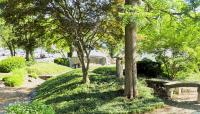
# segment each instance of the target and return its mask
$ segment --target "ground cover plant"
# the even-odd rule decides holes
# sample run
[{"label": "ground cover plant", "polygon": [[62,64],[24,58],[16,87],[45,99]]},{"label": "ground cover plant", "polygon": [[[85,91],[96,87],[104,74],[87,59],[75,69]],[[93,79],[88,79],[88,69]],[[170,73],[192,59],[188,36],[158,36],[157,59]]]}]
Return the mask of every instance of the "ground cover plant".
[{"label": "ground cover plant", "polygon": [[51,106],[48,106],[44,104],[37,102],[34,102],[30,103],[20,103],[12,105],[10,105],[10,106],[6,108],[7,112],[7,114],[55,114],[55,112]]},{"label": "ground cover plant", "polygon": [[60,114],[71,113],[83,113],[87,114],[98,113],[127,113],[131,112],[136,113],[141,113],[152,110],[159,107],[163,106],[163,102],[157,98],[152,95],[152,90],[146,87],[144,81],[140,80],[138,85],[139,89],[139,96],[133,100],[129,100],[123,97],[122,80],[116,78],[116,77],[108,75],[99,75],[94,73],[90,74],[90,78],[91,82],[89,85],[81,82],[81,76],[80,70],[75,70],[68,73],[54,78],[47,81],[37,88],[37,94],[33,101],[45,102],[45,104],[52,105],[56,112]]}]

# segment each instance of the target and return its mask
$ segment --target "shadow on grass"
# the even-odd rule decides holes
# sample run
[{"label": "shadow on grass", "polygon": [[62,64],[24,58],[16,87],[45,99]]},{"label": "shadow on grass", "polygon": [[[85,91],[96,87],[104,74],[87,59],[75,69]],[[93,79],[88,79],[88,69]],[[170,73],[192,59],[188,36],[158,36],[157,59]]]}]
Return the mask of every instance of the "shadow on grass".
[{"label": "shadow on grass", "polygon": [[49,104],[54,104],[64,103],[62,102],[70,103],[65,107],[56,109],[56,112],[63,113],[63,114],[73,112],[89,113],[93,113],[93,111],[97,110],[97,107],[104,104],[105,103],[110,101],[117,97],[122,96],[123,92],[118,90],[118,91],[99,92],[95,93],[80,93],[67,96],[65,95],[48,100],[44,103]]},{"label": "shadow on grass", "polygon": [[36,91],[37,90],[36,92],[41,93],[43,93],[35,97],[37,99],[44,99],[54,94],[58,94],[67,89],[73,89],[77,86],[76,85],[81,84],[81,82],[76,82],[69,84],[65,84],[71,81],[76,77],[77,77],[77,78],[82,76],[78,75],[70,75],[72,76],[68,75],[70,76],[66,75],[61,75],[57,77],[49,80],[44,83],[38,87],[37,87]]},{"label": "shadow on grass", "polygon": [[35,98],[35,100],[42,101],[40,102],[45,102],[45,104],[52,105],[57,113],[60,114],[68,114],[72,113],[83,114],[87,114],[115,112],[119,111],[124,112],[130,111],[137,112],[142,112],[151,110],[158,106],[154,106],[156,105],[160,106],[160,102],[157,98],[151,99],[147,98],[141,99],[140,98],[132,101],[128,100],[123,97],[123,90],[121,90],[121,84],[122,80],[120,80],[113,76],[107,76],[97,75],[93,74],[89,76],[91,81],[91,85],[83,84],[81,82],[82,78],[82,74],[73,71],[72,73],[68,73],[64,75],[49,80],[40,86],[38,88],[37,92],[38,92]]},{"label": "shadow on grass", "polygon": [[104,101],[108,100],[112,100],[112,99],[123,95],[123,91],[122,90],[119,90],[115,91],[102,92],[84,93],[80,93],[67,96],[65,95],[51,99],[46,101],[47,104],[56,103],[64,102],[64,101],[79,100],[87,100],[89,98],[90,100],[90,98],[98,100],[104,100]]}]

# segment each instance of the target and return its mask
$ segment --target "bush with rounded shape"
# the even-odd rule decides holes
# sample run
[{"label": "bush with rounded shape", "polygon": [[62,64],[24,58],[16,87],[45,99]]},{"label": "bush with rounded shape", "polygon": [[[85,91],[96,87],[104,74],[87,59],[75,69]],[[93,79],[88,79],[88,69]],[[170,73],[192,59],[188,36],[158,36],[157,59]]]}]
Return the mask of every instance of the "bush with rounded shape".
[{"label": "bush with rounded shape", "polygon": [[23,75],[16,74],[14,75],[8,76],[4,78],[3,79],[4,82],[6,86],[14,87],[19,86],[20,86],[24,83],[24,79],[25,80]]},{"label": "bush with rounded shape", "polygon": [[26,62],[24,58],[20,57],[10,57],[1,61],[0,62],[0,72],[4,73],[8,73],[15,69],[21,68],[25,66],[26,64]]},{"label": "bush with rounded shape", "polygon": [[138,74],[140,74],[146,76],[150,78],[156,78],[161,75],[163,74],[162,68],[161,67],[161,63],[152,61],[147,59],[143,59],[145,60],[139,61],[137,63],[137,70]]},{"label": "bush with rounded shape", "polygon": [[69,67],[70,66],[70,62],[69,59],[65,58],[56,58],[55,60],[54,58],[54,63],[59,64],[64,66],[68,66]]},{"label": "bush with rounded shape", "polygon": [[11,75],[4,77],[3,80],[6,86],[17,87],[15,86],[20,86],[24,83],[25,79],[26,72],[25,69],[16,69],[12,71]]},{"label": "bush with rounded shape", "polygon": [[55,114],[55,112],[51,106],[46,105],[42,103],[37,102],[33,102],[31,103],[19,103],[9,106],[6,108],[7,114]]}]

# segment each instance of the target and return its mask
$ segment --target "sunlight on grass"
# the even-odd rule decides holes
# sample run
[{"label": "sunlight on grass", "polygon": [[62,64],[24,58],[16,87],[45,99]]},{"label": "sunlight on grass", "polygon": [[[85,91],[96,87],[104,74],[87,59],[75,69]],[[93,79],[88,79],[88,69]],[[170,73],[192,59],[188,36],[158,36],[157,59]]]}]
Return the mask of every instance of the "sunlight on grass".
[{"label": "sunlight on grass", "polygon": [[42,63],[37,63],[29,67],[27,67],[27,70],[28,74],[32,74],[40,76],[50,75],[54,76],[55,75],[59,75],[63,73],[65,73],[72,70],[71,68],[60,65],[58,65],[54,63],[44,63],[40,62]]}]

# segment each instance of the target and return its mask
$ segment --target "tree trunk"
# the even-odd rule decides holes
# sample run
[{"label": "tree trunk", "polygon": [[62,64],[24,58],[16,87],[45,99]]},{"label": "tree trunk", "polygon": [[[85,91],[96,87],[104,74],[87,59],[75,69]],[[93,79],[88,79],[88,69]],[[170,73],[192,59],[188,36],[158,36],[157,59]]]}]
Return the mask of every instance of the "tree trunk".
[{"label": "tree trunk", "polygon": [[90,82],[88,74],[90,60],[89,57],[90,56],[86,54],[86,59],[85,61],[84,51],[80,44],[77,43],[76,48],[76,49],[78,56],[80,62],[81,62],[83,77],[83,83],[89,84]]},{"label": "tree trunk", "polygon": [[16,49],[13,45],[13,53],[15,57],[16,55]]},{"label": "tree trunk", "polygon": [[118,57],[116,59],[116,65],[117,77],[119,78],[123,78],[123,71],[122,58]]},{"label": "tree trunk", "polygon": [[88,74],[88,69],[84,66],[82,66],[83,78],[83,83],[89,84],[90,82]]},{"label": "tree trunk", "polygon": [[34,60],[34,50],[32,49],[31,48],[29,52],[31,56],[31,60]]},{"label": "tree trunk", "polygon": [[10,52],[11,56],[15,56],[15,54],[13,48],[10,46],[8,47]]},{"label": "tree trunk", "polygon": [[30,52],[29,54],[29,49],[27,49],[25,50],[26,54],[25,57],[26,61],[30,61],[30,55],[29,57]]},{"label": "tree trunk", "polygon": [[[130,22],[130,23],[126,25],[125,30],[125,89],[124,93],[126,97],[131,99],[137,96],[138,92],[137,91],[137,76],[136,59],[136,27],[136,23],[132,22]],[[137,0],[126,0],[125,3],[127,5],[133,5],[133,6],[137,5],[139,1]]]},{"label": "tree trunk", "polygon": [[72,46],[70,46],[70,51],[68,53],[68,57],[70,57],[71,58],[73,54],[73,50],[74,51]]}]

